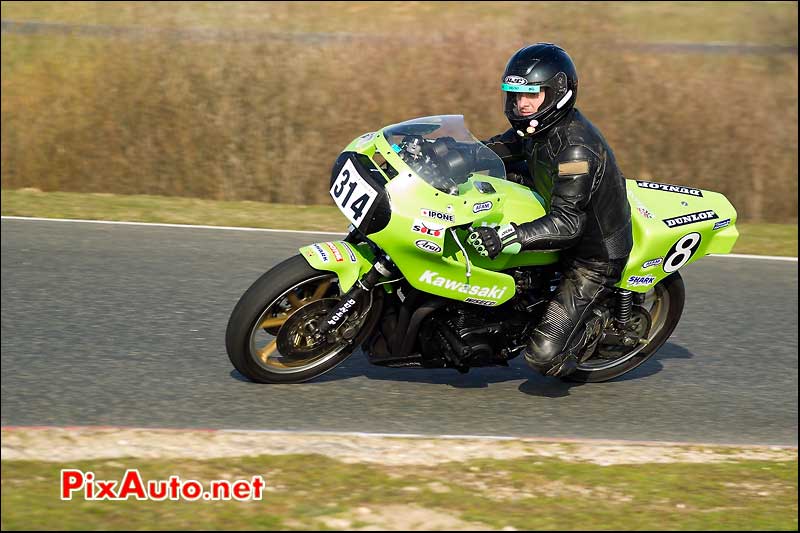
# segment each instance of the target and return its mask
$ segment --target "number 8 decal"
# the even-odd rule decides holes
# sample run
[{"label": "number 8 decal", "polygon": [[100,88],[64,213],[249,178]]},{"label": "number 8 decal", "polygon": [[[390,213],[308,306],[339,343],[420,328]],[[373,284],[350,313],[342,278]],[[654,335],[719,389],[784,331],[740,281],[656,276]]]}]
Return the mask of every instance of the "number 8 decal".
[{"label": "number 8 decal", "polygon": [[701,234],[694,232],[686,235],[681,238],[674,244],[665,257],[663,265],[663,270],[668,273],[672,273],[685,265],[697,250],[701,241]]}]

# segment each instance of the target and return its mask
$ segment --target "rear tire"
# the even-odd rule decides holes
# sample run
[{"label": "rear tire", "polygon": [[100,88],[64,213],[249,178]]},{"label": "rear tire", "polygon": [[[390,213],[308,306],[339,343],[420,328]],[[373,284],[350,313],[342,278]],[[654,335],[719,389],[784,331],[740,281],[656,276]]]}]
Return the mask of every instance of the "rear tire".
[{"label": "rear tire", "polygon": [[[298,383],[313,379],[331,370],[344,361],[374,328],[382,308],[382,290],[374,290],[372,296],[351,320],[360,320],[362,324],[358,332],[352,340],[332,343],[326,339],[314,339],[308,324],[317,321],[337,302],[341,292],[336,274],[332,272],[316,270],[299,254],[277,265],[258,279],[243,295],[232,312],[226,331],[226,348],[230,361],[239,372],[251,380],[262,383]],[[295,347],[294,353],[283,353],[278,349],[278,345]]]},{"label": "rear tire", "polygon": [[606,363],[594,356],[580,364],[575,372],[562,378],[567,381],[589,383],[609,381],[631,371],[645,362],[656,353],[672,334],[680,319],[684,307],[685,297],[685,289],[683,281],[679,273],[675,272],[655,285],[647,294],[645,301],[646,306],[651,315],[652,323],[648,336],[649,343],[643,347],[635,347],[625,354],[616,359]]}]

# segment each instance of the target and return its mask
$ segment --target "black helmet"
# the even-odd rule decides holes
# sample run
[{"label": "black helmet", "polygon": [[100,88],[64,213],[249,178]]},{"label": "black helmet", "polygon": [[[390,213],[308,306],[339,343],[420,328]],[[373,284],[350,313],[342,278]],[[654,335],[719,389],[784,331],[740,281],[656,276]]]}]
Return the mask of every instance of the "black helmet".
[{"label": "black helmet", "polygon": [[[563,49],[556,45],[548,43],[538,43],[520,49],[510,58],[505,69],[502,82],[505,115],[519,136],[529,136],[540,133],[550,128],[568,113],[573,108],[577,95],[578,78],[573,61]],[[517,109],[517,93],[531,93],[536,94],[545,93],[544,101],[535,113],[527,115],[520,114]]]}]

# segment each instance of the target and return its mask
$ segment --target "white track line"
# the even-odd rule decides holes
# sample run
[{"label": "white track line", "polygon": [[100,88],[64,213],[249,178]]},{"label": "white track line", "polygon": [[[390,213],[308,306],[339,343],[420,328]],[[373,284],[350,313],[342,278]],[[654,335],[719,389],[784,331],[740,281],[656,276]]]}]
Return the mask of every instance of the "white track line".
[{"label": "white track line", "polygon": [[148,226],[178,228],[224,230],[243,231],[293,233],[324,235],[346,236],[346,232],[335,232],[315,231],[293,230],[260,228],[238,227],[198,225],[158,223],[115,221],[72,219],[46,218],[33,217],[1,216],[2,219],[33,221],[58,222],[71,222],[101,224],[130,225],[133,226]]},{"label": "white track line", "polygon": [[225,433],[243,433],[272,434],[276,435],[287,434],[324,437],[385,438],[411,439],[424,440],[429,439],[452,440],[515,441],[531,441],[557,443],[569,443],[593,445],[628,445],[651,446],[695,446],[744,447],[755,447],[797,449],[794,445],[760,444],[740,444],[682,441],[661,441],[585,438],[549,437],[528,435],[524,436],[470,435],[452,434],[417,434],[324,431],[298,431],[231,429],[220,429],[216,432]]},{"label": "white track line", "polygon": [[798,262],[798,257],[782,256],[769,256],[755,255],[733,254],[709,254],[710,257],[722,257],[744,259],[761,259],[768,260],[785,261]]},{"label": "white track line", "polygon": [[[178,228],[222,230],[288,233],[293,233],[321,235],[346,236],[345,232],[334,232],[278,229],[239,227],[180,224],[156,223],[116,221],[69,219],[28,217],[11,216],[2,216],[1,219],[32,221],[59,222],[71,222],[101,224],[109,224],[139,226],[148,226]],[[798,262],[798,257],[736,254],[710,254],[711,257],[718,257],[740,259],[756,259]]]}]

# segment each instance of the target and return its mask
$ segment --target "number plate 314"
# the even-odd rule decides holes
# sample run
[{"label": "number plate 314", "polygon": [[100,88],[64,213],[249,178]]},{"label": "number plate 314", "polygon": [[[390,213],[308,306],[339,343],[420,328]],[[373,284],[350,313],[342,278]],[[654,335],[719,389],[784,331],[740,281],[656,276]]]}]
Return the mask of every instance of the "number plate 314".
[{"label": "number plate 314", "polygon": [[330,190],[330,194],[336,204],[345,216],[352,222],[354,226],[359,227],[378,195],[377,191],[359,174],[352,161],[348,159],[342,167]]}]

